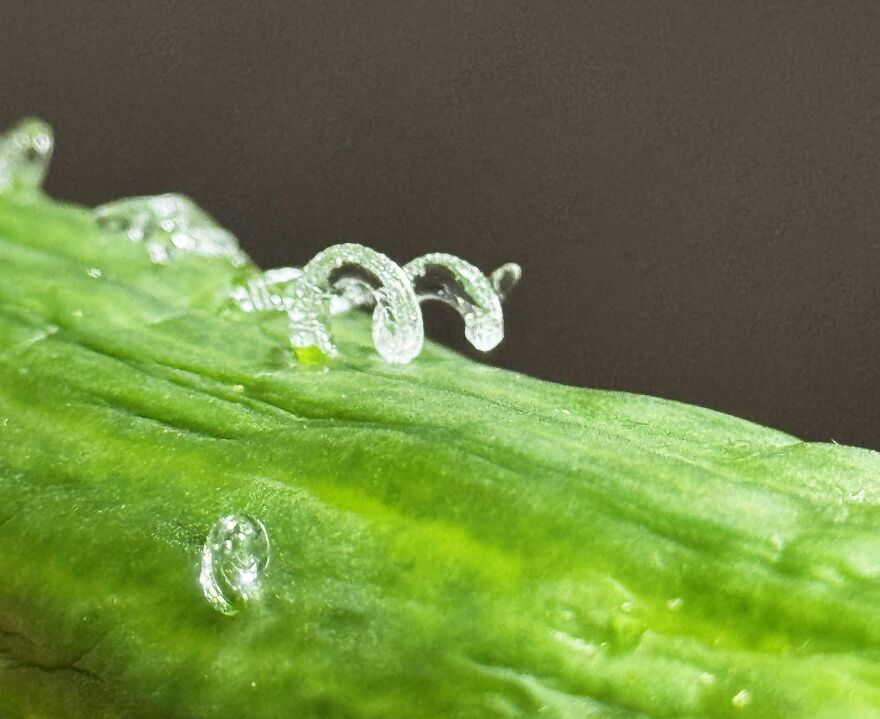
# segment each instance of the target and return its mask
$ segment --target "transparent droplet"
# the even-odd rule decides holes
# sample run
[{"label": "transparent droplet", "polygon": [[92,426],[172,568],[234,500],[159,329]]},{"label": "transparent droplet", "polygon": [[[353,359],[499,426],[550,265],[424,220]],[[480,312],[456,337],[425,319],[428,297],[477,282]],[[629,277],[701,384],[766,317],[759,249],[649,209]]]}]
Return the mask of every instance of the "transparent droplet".
[{"label": "transparent droplet", "polygon": [[498,294],[491,281],[475,266],[458,257],[443,253],[431,253],[415,259],[406,265],[404,269],[410,278],[419,300],[438,300],[455,308],[463,318],[465,325],[465,335],[473,346],[482,351],[489,351],[499,344],[504,336],[503,314]]},{"label": "transparent droplet", "polygon": [[522,273],[522,269],[519,264],[513,262],[509,262],[497,268],[490,276],[490,280],[494,289],[503,302],[521,279]]},{"label": "transparent droplet", "polygon": [[402,268],[384,255],[364,246],[348,243],[330,247],[317,255],[304,267],[301,279],[290,286],[291,298],[289,313],[291,332],[291,341],[295,348],[308,352],[315,348],[326,355],[334,356],[338,352],[328,330],[332,297],[343,296],[347,301],[353,296],[364,300],[369,296],[374,304],[372,332],[374,344],[380,355],[389,363],[408,363],[418,355],[423,347],[424,335],[421,311],[410,279]]},{"label": "transparent droplet", "polygon": [[211,529],[202,550],[199,582],[206,599],[214,609],[228,615],[236,614],[244,603],[258,598],[260,594],[260,576],[268,565],[270,549],[267,530],[260,520],[248,515],[228,515],[220,518]]},{"label": "transparent droplet", "polygon": [[52,129],[43,121],[32,117],[21,122],[0,136],[0,192],[8,189],[35,190],[41,187],[47,173],[53,150],[54,142]]},{"label": "transparent droplet", "polygon": [[152,261],[158,264],[166,263],[176,254],[185,253],[226,258],[236,266],[243,266],[248,260],[234,236],[215,222],[212,218],[187,197],[175,194],[127,198],[99,206],[94,211],[97,223],[104,231],[123,234],[131,241],[145,243]]},{"label": "transparent droplet", "polygon": [[230,292],[230,296],[238,307],[245,312],[282,311],[287,312],[293,300],[294,293],[292,285],[299,280],[302,275],[302,270],[298,268],[285,267],[273,269],[249,278],[245,284],[234,286]]}]

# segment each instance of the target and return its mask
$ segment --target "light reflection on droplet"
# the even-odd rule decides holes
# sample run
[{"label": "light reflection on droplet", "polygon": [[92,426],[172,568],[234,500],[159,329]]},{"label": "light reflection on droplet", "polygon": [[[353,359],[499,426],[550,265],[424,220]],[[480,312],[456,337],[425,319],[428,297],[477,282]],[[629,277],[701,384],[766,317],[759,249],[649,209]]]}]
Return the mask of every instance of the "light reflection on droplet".
[{"label": "light reflection on droplet", "polygon": [[260,576],[268,565],[270,548],[267,530],[260,520],[248,515],[227,515],[220,518],[211,529],[202,550],[199,583],[206,599],[212,607],[223,614],[235,615],[243,604],[260,597]]}]

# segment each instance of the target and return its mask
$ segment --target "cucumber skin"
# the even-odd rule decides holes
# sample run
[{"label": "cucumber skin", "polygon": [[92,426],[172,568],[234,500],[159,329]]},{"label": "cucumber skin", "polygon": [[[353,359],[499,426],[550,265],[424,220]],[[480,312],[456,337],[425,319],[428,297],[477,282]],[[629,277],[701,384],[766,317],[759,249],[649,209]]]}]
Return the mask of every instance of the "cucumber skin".
[{"label": "cucumber skin", "polygon": [[[432,345],[409,367],[389,367],[373,356],[363,319],[339,321],[342,358],[316,366],[297,365],[287,345],[283,318],[238,317],[221,311],[226,293],[241,273],[220,259],[182,256],[167,266],[152,265],[142,246],[99,233],[87,211],[33,195],[0,196],[0,552],[0,716],[21,717],[463,717],[880,717],[879,455],[854,448],[812,444],[714,412],[652,398],[555,386],[484,366]],[[273,551],[260,599],[231,619],[210,609],[197,584],[200,545],[215,519],[230,512],[253,513],[268,527]]]}]

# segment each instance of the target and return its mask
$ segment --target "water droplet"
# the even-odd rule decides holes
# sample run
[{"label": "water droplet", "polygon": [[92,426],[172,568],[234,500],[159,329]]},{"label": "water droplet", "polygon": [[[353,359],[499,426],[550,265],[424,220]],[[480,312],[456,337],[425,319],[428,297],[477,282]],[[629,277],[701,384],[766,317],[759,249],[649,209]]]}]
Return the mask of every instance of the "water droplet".
[{"label": "water droplet", "polygon": [[329,333],[330,304],[333,295],[341,295],[347,300],[354,296],[361,298],[371,297],[374,305],[372,330],[374,345],[381,356],[390,363],[408,363],[420,353],[424,339],[421,311],[410,279],[401,267],[384,255],[364,246],[348,243],[330,247],[316,255],[304,268],[301,280],[293,283],[289,313],[292,345],[300,351],[316,348],[326,355],[334,356],[338,352]]},{"label": "water droplet", "polygon": [[302,270],[298,268],[286,267],[269,270],[249,278],[245,284],[234,286],[230,292],[230,296],[238,308],[247,313],[269,311],[289,311],[294,294],[292,284],[299,280],[302,275]]},{"label": "water droplet", "polygon": [[680,610],[683,605],[684,600],[680,597],[667,600],[666,604],[668,609],[672,611],[676,611]]},{"label": "water droplet", "polygon": [[750,693],[747,689],[743,689],[731,698],[731,703],[734,707],[741,708],[746,706],[750,703],[752,698]]},{"label": "water droplet", "polygon": [[103,277],[103,273],[101,269],[96,267],[92,267],[87,270],[87,274],[91,277],[97,279]]},{"label": "water droplet", "polygon": [[413,286],[420,301],[435,300],[443,302],[455,308],[464,320],[466,337],[477,350],[490,351],[503,339],[504,334],[502,310],[498,294],[490,281],[479,269],[462,259],[445,253],[431,253],[415,259],[403,267],[412,281]]},{"label": "water droplet", "polygon": [[709,686],[713,685],[716,681],[716,677],[712,673],[706,672],[702,672],[699,678],[702,684]]},{"label": "water droplet", "polygon": [[522,269],[519,264],[513,262],[509,262],[497,268],[490,276],[490,280],[494,289],[503,302],[521,279],[522,273]]},{"label": "water droplet", "polygon": [[206,213],[187,197],[175,194],[127,198],[102,205],[93,210],[97,223],[106,232],[123,234],[131,241],[145,243],[152,261],[158,264],[165,264],[176,254],[188,253],[206,256],[224,257],[237,266],[244,266],[248,260],[233,235],[221,227]]},{"label": "water droplet", "polygon": [[0,136],[0,191],[8,189],[37,190],[41,187],[47,173],[54,145],[53,130],[44,122],[32,117],[21,122]]},{"label": "water droplet", "polygon": [[267,530],[259,519],[246,515],[227,515],[219,519],[210,531],[202,549],[199,582],[206,599],[214,609],[228,615],[235,615],[243,604],[260,596],[260,576],[269,564],[269,543]]}]

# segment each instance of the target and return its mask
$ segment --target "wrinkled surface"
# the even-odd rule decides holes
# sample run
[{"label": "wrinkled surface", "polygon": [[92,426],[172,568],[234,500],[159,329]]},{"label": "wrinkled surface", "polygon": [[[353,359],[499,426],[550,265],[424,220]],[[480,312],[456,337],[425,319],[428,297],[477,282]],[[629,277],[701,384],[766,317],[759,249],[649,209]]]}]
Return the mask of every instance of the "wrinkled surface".
[{"label": "wrinkled surface", "polygon": [[[298,365],[288,347],[285,318],[220,314],[237,271],[224,257],[180,256],[158,267],[140,245],[100,234],[88,212],[14,194],[0,202],[0,717],[279,717],[352,719],[530,717],[872,717],[880,715],[880,511],[880,461],[875,453],[838,446],[804,444],[789,436],[702,409],[638,396],[559,387],[479,365],[431,344],[411,366],[389,366],[372,354],[366,323],[351,318],[334,326],[341,357],[319,365]],[[200,549],[214,521],[233,512],[259,517],[272,537],[272,560],[262,578],[261,598],[230,618],[210,608],[198,585]]]}]

